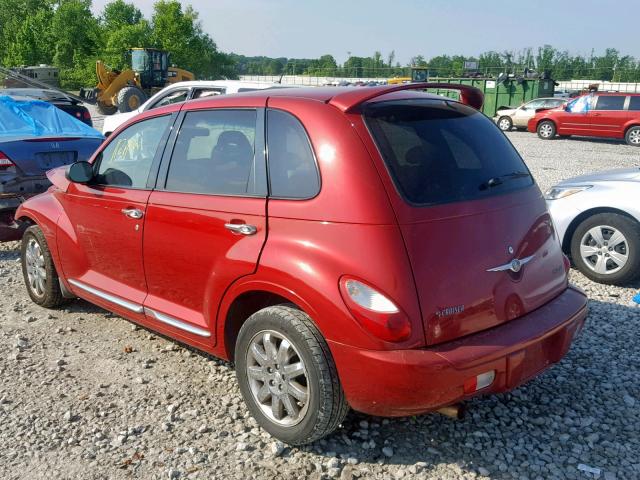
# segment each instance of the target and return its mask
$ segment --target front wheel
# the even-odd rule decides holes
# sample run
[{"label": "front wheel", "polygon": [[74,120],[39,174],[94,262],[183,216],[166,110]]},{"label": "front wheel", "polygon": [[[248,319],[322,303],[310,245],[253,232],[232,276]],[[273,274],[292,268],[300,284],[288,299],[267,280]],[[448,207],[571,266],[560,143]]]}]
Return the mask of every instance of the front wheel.
[{"label": "front wheel", "polygon": [[497,124],[501,131],[509,131],[511,130],[513,126],[513,122],[511,118],[507,116],[503,116],[498,119],[498,120]]},{"label": "front wheel", "polygon": [[640,147],[640,126],[635,126],[628,129],[625,135],[625,140],[628,145]]},{"label": "front wheel", "polygon": [[555,124],[551,121],[546,120],[539,123],[537,129],[537,133],[540,138],[546,140],[553,139],[556,134],[556,128]]},{"label": "front wheel", "polygon": [[273,436],[291,445],[300,445],[310,443],[331,433],[341,424],[349,408],[339,381],[336,368],[326,342],[309,317],[303,312],[290,306],[278,305],[260,310],[251,316],[243,325],[239,333],[235,349],[236,372],[241,392],[249,410],[260,425]]},{"label": "front wheel", "polygon": [[640,274],[640,224],[625,216],[613,213],[600,213],[586,219],[576,228],[571,241],[571,253],[575,266],[586,276],[596,282],[619,285],[628,283]]},{"label": "front wheel", "polygon": [[62,305],[66,300],[63,296],[60,286],[58,276],[43,231],[35,225],[28,228],[23,235],[21,247],[21,261],[24,280],[30,297],[34,303],[46,308],[53,308]]}]

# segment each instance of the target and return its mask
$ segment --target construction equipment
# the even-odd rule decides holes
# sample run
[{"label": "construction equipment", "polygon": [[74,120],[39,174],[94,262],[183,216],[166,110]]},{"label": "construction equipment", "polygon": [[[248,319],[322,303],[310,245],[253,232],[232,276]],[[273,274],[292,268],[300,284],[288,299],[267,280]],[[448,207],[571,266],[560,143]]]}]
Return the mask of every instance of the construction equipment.
[{"label": "construction equipment", "polygon": [[128,112],[135,110],[150,96],[166,86],[173,83],[195,79],[193,73],[169,65],[169,54],[165,51],[149,48],[135,48],[131,51],[131,69],[120,71],[110,68],[101,61],[96,61],[96,73],[98,80],[97,86],[92,89],[81,89],[80,96],[84,99],[96,104],[98,109],[102,114],[109,115],[113,114],[117,111]]}]

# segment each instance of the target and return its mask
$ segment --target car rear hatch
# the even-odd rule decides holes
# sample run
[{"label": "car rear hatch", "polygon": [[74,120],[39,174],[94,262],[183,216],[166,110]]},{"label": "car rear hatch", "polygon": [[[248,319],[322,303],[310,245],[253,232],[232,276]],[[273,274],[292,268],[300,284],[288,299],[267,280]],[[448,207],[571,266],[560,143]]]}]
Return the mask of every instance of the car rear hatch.
[{"label": "car rear hatch", "polygon": [[0,142],[0,151],[13,162],[22,174],[30,176],[43,176],[47,170],[63,165],[67,165],[79,160],[88,160],[101,142],[100,138],[52,137],[36,137],[19,140]]},{"label": "car rear hatch", "polygon": [[411,99],[371,103],[363,110],[365,120],[393,181],[391,196],[413,271],[427,344],[440,343],[493,327],[521,316],[548,302],[566,288],[567,280],[562,253],[542,196],[521,158],[507,139],[486,116],[460,103],[444,100],[415,100]]}]

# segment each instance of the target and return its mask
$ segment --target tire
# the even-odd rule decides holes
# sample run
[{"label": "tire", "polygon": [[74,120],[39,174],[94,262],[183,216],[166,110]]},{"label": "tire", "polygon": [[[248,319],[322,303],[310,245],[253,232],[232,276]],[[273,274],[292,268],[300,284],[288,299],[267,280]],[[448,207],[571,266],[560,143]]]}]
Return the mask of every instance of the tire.
[{"label": "tire", "polygon": [[23,276],[28,293],[33,302],[45,308],[55,308],[67,302],[62,293],[59,282],[59,278],[43,233],[39,226],[34,225],[26,229],[22,239],[21,250],[21,260]]},{"label": "tire", "polygon": [[[349,410],[337,373],[335,365],[326,342],[311,320],[304,312],[287,305],[279,305],[265,308],[252,315],[243,325],[237,338],[235,354],[236,370],[239,386],[249,411],[260,425],[273,436],[291,445],[301,445],[310,443],[332,433],[341,424]],[[288,378],[279,375],[291,369],[292,365],[301,365],[304,372]],[[285,363],[274,352],[279,351],[286,340],[289,344]],[[277,401],[278,408],[272,408],[274,398],[288,399],[289,408],[285,406],[286,401]],[[268,355],[268,344],[274,345],[273,355]]]},{"label": "tire", "polygon": [[116,113],[117,111],[117,107],[112,105],[107,105],[97,100],[96,105],[97,109],[100,114],[105,115],[111,115]]},{"label": "tire", "polygon": [[117,94],[118,110],[119,112],[124,113],[135,110],[147,100],[146,94],[138,88],[134,86],[128,86],[121,89]]},{"label": "tire", "polygon": [[[617,285],[627,284],[640,274],[640,224],[634,220],[622,215],[614,213],[600,213],[589,217],[579,224],[571,237],[571,253],[574,264],[585,276],[596,282]],[[615,242],[621,238],[616,235],[621,235],[624,241],[610,245],[615,233]],[[601,238],[597,239],[599,233]]]},{"label": "tire", "polygon": [[506,132],[511,130],[513,126],[513,122],[511,118],[508,116],[503,116],[498,119],[497,124],[497,125],[500,129],[501,130]]},{"label": "tire", "polygon": [[640,147],[640,126],[631,126],[627,131],[625,135],[625,140],[628,145],[633,146]]},{"label": "tire", "polygon": [[553,122],[548,120],[543,120],[545,121],[540,122],[537,127],[537,131],[538,137],[545,140],[549,140],[554,138],[556,134],[556,127]]}]

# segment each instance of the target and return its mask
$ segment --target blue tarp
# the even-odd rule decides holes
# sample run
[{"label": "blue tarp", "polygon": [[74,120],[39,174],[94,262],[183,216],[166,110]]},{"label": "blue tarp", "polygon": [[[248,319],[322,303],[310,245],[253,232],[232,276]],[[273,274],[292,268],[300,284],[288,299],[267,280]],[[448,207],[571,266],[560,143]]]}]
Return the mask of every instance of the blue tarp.
[{"label": "blue tarp", "polygon": [[33,137],[82,137],[103,138],[101,133],[51,104],[38,100],[22,100],[7,96],[0,96],[0,142],[10,140]]}]

